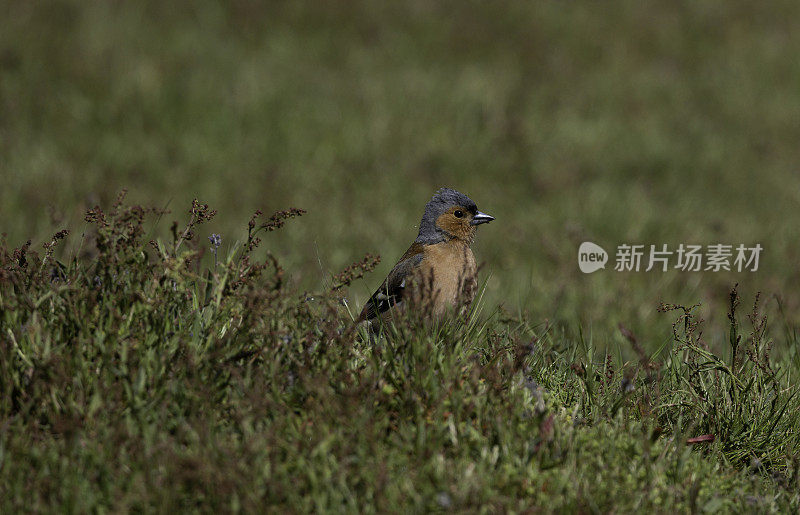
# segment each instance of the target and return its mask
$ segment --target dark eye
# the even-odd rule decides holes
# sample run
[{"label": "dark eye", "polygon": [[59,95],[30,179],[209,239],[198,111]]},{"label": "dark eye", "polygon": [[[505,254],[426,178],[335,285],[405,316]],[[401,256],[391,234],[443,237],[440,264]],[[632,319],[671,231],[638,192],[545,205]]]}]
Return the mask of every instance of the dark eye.
[{"label": "dark eye", "polygon": [[459,210],[454,211],[454,216],[458,218],[462,218],[464,215],[463,211]]}]

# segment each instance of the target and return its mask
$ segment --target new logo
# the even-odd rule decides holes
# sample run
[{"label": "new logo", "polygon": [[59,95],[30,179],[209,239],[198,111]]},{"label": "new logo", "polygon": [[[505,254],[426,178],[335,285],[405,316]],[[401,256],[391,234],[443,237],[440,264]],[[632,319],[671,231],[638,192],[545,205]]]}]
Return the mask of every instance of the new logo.
[{"label": "new logo", "polygon": [[608,260],[608,254],[603,248],[591,242],[584,242],[579,246],[578,257],[579,269],[584,273],[592,273],[600,269],[604,269],[605,265]]}]

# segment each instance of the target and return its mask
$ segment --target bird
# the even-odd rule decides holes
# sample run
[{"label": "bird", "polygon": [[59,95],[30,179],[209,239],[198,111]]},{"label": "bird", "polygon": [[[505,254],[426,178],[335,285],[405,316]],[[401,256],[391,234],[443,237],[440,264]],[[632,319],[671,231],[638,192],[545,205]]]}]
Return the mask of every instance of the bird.
[{"label": "bird", "polygon": [[475,202],[467,196],[451,188],[440,188],[426,205],[420,224],[418,236],[392,269],[380,286],[365,304],[356,322],[366,322],[375,328],[375,322],[385,322],[396,314],[412,307],[428,317],[440,317],[455,307],[468,305],[474,298],[477,288],[477,267],[473,252],[470,247],[474,240],[477,226],[493,221],[494,217],[478,210]]}]

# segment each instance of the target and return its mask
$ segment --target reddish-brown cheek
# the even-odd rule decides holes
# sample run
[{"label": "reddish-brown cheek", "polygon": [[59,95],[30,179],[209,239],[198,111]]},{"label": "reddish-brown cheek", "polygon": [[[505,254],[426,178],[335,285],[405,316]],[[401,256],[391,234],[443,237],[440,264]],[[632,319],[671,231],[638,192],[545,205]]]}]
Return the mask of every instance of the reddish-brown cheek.
[{"label": "reddish-brown cheek", "polygon": [[437,225],[450,234],[460,239],[469,239],[472,234],[472,228],[467,221],[463,219],[459,219],[448,213],[446,213],[437,219]]},{"label": "reddish-brown cheek", "polygon": [[468,224],[468,222],[463,222],[461,225],[461,232],[462,230],[461,238],[465,240],[472,240],[475,232],[475,227]]}]

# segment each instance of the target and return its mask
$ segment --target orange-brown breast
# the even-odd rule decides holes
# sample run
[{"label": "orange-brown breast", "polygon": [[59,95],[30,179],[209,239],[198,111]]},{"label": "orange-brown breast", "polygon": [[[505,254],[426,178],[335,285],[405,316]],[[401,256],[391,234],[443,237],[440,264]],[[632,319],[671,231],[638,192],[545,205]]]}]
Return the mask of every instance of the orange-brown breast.
[{"label": "orange-brown breast", "polygon": [[441,315],[453,306],[469,304],[473,300],[477,287],[477,268],[474,256],[469,246],[466,242],[457,239],[453,239],[448,241],[424,247],[424,257],[415,276],[411,299],[414,304],[419,304],[423,309],[432,311],[435,315]]}]

